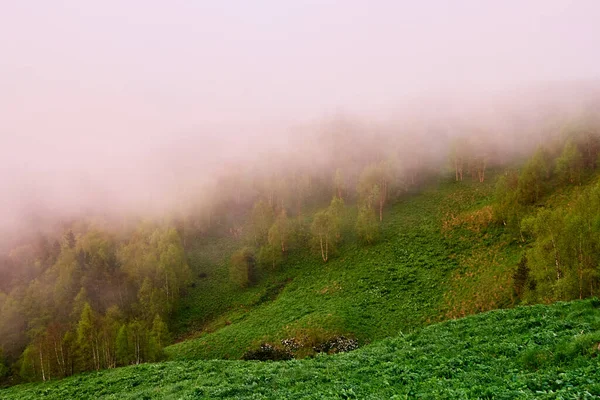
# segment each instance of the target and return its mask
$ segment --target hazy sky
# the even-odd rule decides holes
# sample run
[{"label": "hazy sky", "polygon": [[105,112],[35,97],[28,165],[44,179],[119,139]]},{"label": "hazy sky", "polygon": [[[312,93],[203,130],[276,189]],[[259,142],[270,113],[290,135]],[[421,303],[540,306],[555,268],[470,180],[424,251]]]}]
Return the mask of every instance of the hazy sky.
[{"label": "hazy sky", "polygon": [[188,158],[219,164],[223,154],[243,153],[261,132],[279,133],[285,126],[337,112],[385,116],[408,99],[439,92],[484,92],[518,84],[600,77],[600,1],[397,1],[285,1],[277,0],[237,1],[147,0],[59,1],[0,0],[0,191],[4,191],[4,210],[42,190],[64,197],[100,182],[121,182],[106,193],[124,190],[141,190],[180,158],[176,155],[160,156],[163,148],[183,143]]}]

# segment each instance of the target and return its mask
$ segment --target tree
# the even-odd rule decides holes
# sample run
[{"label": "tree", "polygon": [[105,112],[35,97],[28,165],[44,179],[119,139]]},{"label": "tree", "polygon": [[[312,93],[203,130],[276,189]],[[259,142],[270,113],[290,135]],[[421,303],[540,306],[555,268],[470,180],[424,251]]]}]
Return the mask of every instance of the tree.
[{"label": "tree", "polygon": [[344,208],[344,204],[343,200],[334,196],[328,208],[320,211],[315,214],[311,228],[313,236],[318,243],[323,261],[327,263],[331,248],[339,240],[341,235],[340,228],[342,215]]},{"label": "tree", "polygon": [[527,252],[527,257],[532,276],[535,280],[540,293],[549,298],[562,300],[572,298],[570,293],[574,276],[571,272],[572,266],[571,262],[573,258],[570,254],[572,250],[569,245],[567,226],[565,222],[565,212],[561,207],[553,210],[542,209],[538,213],[523,220],[523,229],[535,239],[531,247]]},{"label": "tree", "polygon": [[133,356],[130,348],[129,339],[128,341],[129,335],[126,322],[120,325],[116,339],[116,353],[117,361],[119,365],[126,365],[130,364],[133,360]]},{"label": "tree", "polygon": [[[191,271],[186,261],[185,252],[179,234],[175,228],[154,228],[146,226],[141,226],[129,242],[120,248],[118,255],[123,271],[135,282],[137,287],[141,289],[141,285],[148,280],[147,285],[162,293],[152,295],[164,298],[163,308],[168,315],[176,306],[180,290],[191,281]],[[150,319],[156,313],[152,312]]]},{"label": "tree", "polygon": [[268,232],[273,223],[274,218],[273,215],[273,209],[268,204],[261,200],[254,204],[251,215],[251,229],[255,246],[261,246],[268,242]]},{"label": "tree", "polygon": [[28,342],[28,338],[26,334],[27,321],[21,300],[21,295],[18,290],[14,290],[7,295],[0,311],[0,346],[3,350],[6,358],[14,360],[22,353]]},{"label": "tree", "polygon": [[372,164],[366,167],[361,173],[357,189],[360,201],[365,204],[369,204],[372,206],[378,205],[379,211],[379,220],[383,221],[383,209],[388,199],[389,185],[391,178],[391,173],[389,164],[385,162],[383,162],[376,164]]},{"label": "tree", "polygon": [[450,161],[455,172],[455,179],[457,182],[463,180],[463,176],[464,168],[466,160],[466,153],[465,149],[466,145],[466,140],[462,138],[456,138],[451,142],[450,157]]},{"label": "tree", "polygon": [[360,205],[359,207],[357,220],[356,225],[356,229],[358,236],[360,240],[367,244],[371,244],[377,241],[379,237],[379,226],[377,222],[377,218],[372,208],[365,205]]},{"label": "tree", "polygon": [[169,334],[167,326],[163,321],[157,313],[154,319],[150,336],[151,341],[150,345],[151,349],[151,355],[150,359],[154,361],[163,358],[163,348],[168,344],[169,340]]},{"label": "tree", "polygon": [[86,303],[89,303],[89,300],[86,289],[83,286],[79,291],[74,300],[73,299],[73,304],[70,316],[72,321],[77,322],[81,316],[83,310]]},{"label": "tree", "polygon": [[515,293],[518,298],[522,298],[524,291],[529,280],[529,268],[527,263],[527,259],[526,255],[523,255],[519,262],[515,271],[513,275],[513,285]]},{"label": "tree", "polygon": [[160,289],[155,288],[149,278],[145,278],[138,292],[138,297],[139,309],[138,316],[142,318],[146,322],[150,323],[154,315],[158,314],[163,316],[167,316],[169,312],[169,305],[164,292]]},{"label": "tree", "polygon": [[313,235],[317,237],[319,242],[321,253],[322,258],[324,262],[328,262],[329,248],[329,243],[333,240],[332,229],[331,230],[332,223],[330,215],[324,210],[323,210],[316,213],[311,228]]},{"label": "tree", "polygon": [[519,174],[513,170],[509,170],[499,177],[496,184],[495,197],[495,201],[493,205],[493,212],[495,220],[500,223],[508,229],[519,235],[523,241],[520,222],[524,212],[524,207],[519,202],[518,192],[519,180]]},{"label": "tree", "polygon": [[242,288],[249,286],[253,281],[254,277],[255,259],[254,251],[249,247],[243,247],[233,254],[230,261],[230,279]]},{"label": "tree", "polygon": [[281,212],[269,230],[268,237],[268,244],[274,248],[278,247],[283,254],[287,251],[290,238],[292,231],[292,227],[288,217],[284,209]]},{"label": "tree", "polygon": [[341,199],[343,198],[343,193],[345,189],[345,182],[344,177],[340,168],[337,168],[335,172],[333,180],[336,196]]},{"label": "tree", "polygon": [[65,375],[72,375],[76,371],[75,365],[77,354],[76,332],[71,331],[73,330],[68,330],[64,335],[61,342],[62,346],[64,350],[65,370]]},{"label": "tree", "polygon": [[261,265],[270,265],[274,269],[282,260],[285,253],[288,249],[289,242],[292,235],[292,225],[287,216],[285,209],[282,209],[279,215],[269,230],[268,235],[268,242],[259,249],[258,259]]},{"label": "tree", "polygon": [[[51,268],[50,273],[57,277],[53,286],[54,292],[54,300],[55,304],[69,304],[81,289],[80,284],[82,272],[81,268],[77,261],[75,249],[68,247],[63,247],[60,253],[57,261]],[[69,309],[64,308],[63,311],[67,311]]]},{"label": "tree", "polygon": [[561,155],[556,162],[556,172],[560,180],[564,183],[577,184],[581,184],[581,180],[584,168],[584,161],[582,155],[574,141],[570,139],[567,142],[564,147]]},{"label": "tree", "polygon": [[63,245],[68,248],[70,249],[74,249],[76,244],[76,239],[74,234],[72,230],[68,230],[63,237]]},{"label": "tree", "polygon": [[117,352],[116,345],[118,333],[123,316],[118,306],[114,305],[107,310],[105,315],[102,319],[100,326],[99,338],[101,353],[101,358],[103,361],[103,366],[107,368],[115,368],[117,364]]},{"label": "tree", "polygon": [[99,369],[100,368],[96,334],[93,311],[89,303],[85,302],[76,330],[77,334],[76,345],[77,343],[78,361],[79,368],[83,371],[93,369],[91,368]]},{"label": "tree", "polygon": [[531,159],[525,165],[519,177],[517,192],[518,194],[518,199],[521,204],[532,204],[537,202],[544,193],[546,186],[546,181],[549,177],[550,172],[548,158],[543,149],[539,149]]},{"label": "tree", "polygon": [[129,336],[128,338],[128,342],[132,349],[133,361],[136,365],[144,361],[144,354],[147,349],[147,339],[146,330],[143,325],[140,321],[134,320],[129,324],[128,329]]},{"label": "tree", "polygon": [[10,371],[10,370],[5,360],[2,348],[0,348],[0,382],[5,378],[7,377]]},{"label": "tree", "polygon": [[32,381],[36,379],[38,374],[36,368],[36,354],[37,352],[32,343],[26,347],[21,356],[19,361],[20,363],[19,376],[25,381]]},{"label": "tree", "polygon": [[475,155],[471,160],[471,167],[479,182],[483,183],[485,179],[485,173],[487,165],[487,157],[484,155]]}]

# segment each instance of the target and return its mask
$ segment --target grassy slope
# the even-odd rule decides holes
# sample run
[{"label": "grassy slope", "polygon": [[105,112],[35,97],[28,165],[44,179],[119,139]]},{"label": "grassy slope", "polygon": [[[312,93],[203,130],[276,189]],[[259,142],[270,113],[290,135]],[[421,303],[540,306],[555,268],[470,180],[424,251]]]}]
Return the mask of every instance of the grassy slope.
[{"label": "grassy slope", "polygon": [[203,361],[174,361],[157,364],[148,364],[85,374],[54,382],[23,385],[0,391],[0,399],[73,398],[166,399],[217,398],[262,399],[303,398],[365,398],[378,399],[401,398],[451,399],[470,398],[534,399],[555,398],[572,399],[597,398],[600,394],[600,357],[596,357],[600,340],[600,303],[597,299],[494,311],[428,326],[412,333],[383,340],[350,353],[285,362]]},{"label": "grassy slope", "polygon": [[[325,337],[331,334],[347,334],[357,337],[362,344],[410,330],[438,320],[509,305],[511,300],[510,269],[516,262],[520,251],[499,240],[500,236],[491,229],[480,232],[468,223],[472,215],[478,215],[490,203],[494,178],[485,183],[441,181],[432,185],[421,194],[409,196],[391,207],[384,218],[382,241],[376,245],[365,247],[348,244],[342,246],[337,257],[324,264],[317,255],[309,257],[292,254],[281,269],[250,290],[239,290],[228,284],[226,256],[237,246],[233,241],[221,241],[199,248],[191,257],[195,271],[207,273],[208,277],[199,280],[196,287],[185,300],[176,326],[180,332],[196,330],[190,339],[167,348],[168,355],[175,360],[189,359],[238,358],[247,350],[258,346],[261,341],[275,342],[291,336]],[[490,294],[473,296],[488,282]],[[497,275],[502,275],[503,284],[498,285]]]}]

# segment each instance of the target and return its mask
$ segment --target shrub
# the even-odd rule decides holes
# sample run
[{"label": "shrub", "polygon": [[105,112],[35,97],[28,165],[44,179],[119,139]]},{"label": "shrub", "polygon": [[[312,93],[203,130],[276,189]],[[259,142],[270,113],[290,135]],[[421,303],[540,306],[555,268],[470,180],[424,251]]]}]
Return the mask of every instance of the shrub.
[{"label": "shrub", "polygon": [[264,343],[260,345],[259,349],[246,352],[242,357],[243,360],[273,361],[280,361],[293,359],[292,353],[285,349],[281,349],[271,344],[267,343]]},{"label": "shrub", "polygon": [[521,361],[524,368],[531,370],[537,370],[543,366],[550,358],[550,356],[548,352],[538,348],[530,348],[523,353],[521,357]]},{"label": "shrub", "polygon": [[358,348],[358,343],[357,339],[347,338],[344,336],[336,336],[312,348],[316,353],[330,353],[328,354],[346,352],[354,350]]}]

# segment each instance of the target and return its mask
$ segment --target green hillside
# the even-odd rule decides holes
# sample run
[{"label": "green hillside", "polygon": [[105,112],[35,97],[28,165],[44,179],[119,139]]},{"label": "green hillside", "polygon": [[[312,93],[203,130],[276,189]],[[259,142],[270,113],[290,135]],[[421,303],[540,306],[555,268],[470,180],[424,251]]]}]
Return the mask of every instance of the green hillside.
[{"label": "green hillside", "polygon": [[204,398],[211,399],[226,398],[271,399],[294,398],[369,398],[376,399],[405,398],[450,399],[473,398],[537,399],[552,398],[575,399],[597,398],[600,394],[598,345],[600,341],[600,301],[594,299],[546,306],[542,305],[494,311],[433,325],[375,343],[353,352],[309,359],[280,362],[214,361],[176,361],[127,367],[85,374],[43,384],[27,384],[0,391],[0,397],[8,399],[69,398],[126,398],[135,399]]},{"label": "green hillside", "polygon": [[[599,394],[590,378],[598,370],[597,354],[600,349],[598,288],[600,284],[600,186],[595,154],[583,158],[568,141],[562,151],[540,149],[518,169],[488,169],[485,180],[472,173],[472,180],[433,172],[411,186],[398,186],[394,193],[382,195],[377,183],[364,195],[359,183],[356,195],[348,194],[347,202],[337,193],[329,203],[326,196],[315,197],[291,218],[283,205],[260,198],[237,209],[228,202],[205,227],[194,227],[195,219],[173,221],[168,229],[142,224],[126,241],[94,229],[65,235],[54,257],[51,252],[41,282],[34,278],[24,291],[18,286],[1,299],[6,343],[13,344],[0,360],[3,381],[16,386],[0,394],[38,397],[44,393],[64,397],[91,397],[99,393],[119,397],[295,397],[388,398],[395,394],[436,398],[536,397],[555,396],[582,398]],[[37,318],[43,299],[69,298],[80,283],[71,313],[55,312],[64,322],[51,324],[50,314]],[[359,180],[364,183],[373,171],[385,175],[381,166],[367,167]],[[115,292],[102,291],[103,275],[114,279]],[[14,350],[27,342],[18,332],[28,332],[30,342],[20,356]],[[123,302],[125,308],[107,307],[107,300]],[[42,379],[45,386],[17,384]],[[19,320],[22,311],[29,314],[26,326]],[[571,303],[552,303],[583,298],[593,299]],[[289,360],[264,363],[239,360]],[[513,308],[532,304],[547,304],[528,308]],[[323,239],[331,245],[324,254]]]},{"label": "green hillside", "polygon": [[[357,338],[363,344],[422,326],[445,317],[511,305],[510,271],[518,260],[519,250],[501,242],[499,231],[482,221],[477,231],[455,220],[480,214],[492,201],[493,177],[483,184],[472,182],[457,183],[447,180],[432,183],[422,193],[405,196],[386,213],[382,227],[382,239],[372,246],[359,246],[351,238],[339,248],[337,257],[324,264],[318,256],[307,257],[306,253],[291,254],[279,269],[269,274],[256,286],[246,290],[239,289],[228,282],[227,252],[234,248],[234,243],[220,241],[198,249],[192,256],[192,267],[197,274],[206,274],[206,278],[199,279],[193,292],[184,298],[179,317],[179,329],[184,332],[193,327],[198,337],[165,348],[171,359],[222,358],[239,358],[247,350],[258,347],[262,341],[275,343],[290,337],[311,343],[341,334]],[[489,279],[488,294],[473,297],[471,289]],[[476,281],[467,279],[480,269],[486,270]],[[461,281],[461,290],[449,296],[450,290],[456,286],[455,281]],[[492,275],[501,273],[503,281],[499,284]]]}]

